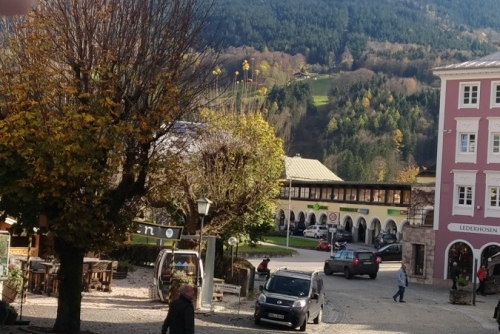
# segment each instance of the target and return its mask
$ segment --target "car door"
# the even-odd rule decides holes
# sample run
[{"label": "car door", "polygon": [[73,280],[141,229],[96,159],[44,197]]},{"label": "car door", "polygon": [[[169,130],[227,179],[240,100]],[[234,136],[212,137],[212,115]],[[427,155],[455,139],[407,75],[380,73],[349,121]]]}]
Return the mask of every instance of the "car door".
[{"label": "car door", "polygon": [[328,232],[327,228],[322,226],[323,227],[319,227],[319,231],[318,233],[321,239],[322,238],[326,238],[328,233]]},{"label": "car door", "polygon": [[392,245],[388,247],[387,248],[385,251],[384,258],[387,261],[395,261],[397,258],[398,249],[397,245]]},{"label": "car door", "polygon": [[336,253],[333,258],[332,261],[330,261],[332,265],[330,266],[333,272],[343,272],[342,266],[341,257],[343,255],[344,251],[341,250]]},{"label": "car door", "polygon": [[312,284],[310,299],[310,309],[309,307],[310,318],[315,318],[317,315],[319,311],[320,307],[320,299],[319,297],[315,299],[311,298],[316,294],[320,295],[319,294],[321,293],[319,284],[318,283],[318,275],[314,273],[312,280],[311,284]]}]

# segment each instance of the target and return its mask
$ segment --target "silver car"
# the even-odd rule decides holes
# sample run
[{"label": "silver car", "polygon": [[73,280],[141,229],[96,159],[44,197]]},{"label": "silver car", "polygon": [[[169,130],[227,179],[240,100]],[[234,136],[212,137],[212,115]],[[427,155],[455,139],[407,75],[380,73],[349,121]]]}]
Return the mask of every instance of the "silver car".
[{"label": "silver car", "polygon": [[328,234],[328,229],[326,225],[310,225],[303,231],[303,235],[306,237],[323,238],[325,238]]}]

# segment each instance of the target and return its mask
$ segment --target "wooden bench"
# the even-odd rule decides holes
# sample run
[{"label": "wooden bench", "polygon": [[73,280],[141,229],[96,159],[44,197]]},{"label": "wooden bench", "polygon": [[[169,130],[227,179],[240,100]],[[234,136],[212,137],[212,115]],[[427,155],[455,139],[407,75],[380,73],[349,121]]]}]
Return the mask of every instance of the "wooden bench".
[{"label": "wooden bench", "polygon": [[[214,287],[213,291],[212,300],[215,301],[222,301],[223,299],[223,291],[217,290]],[[225,280],[217,278],[213,278],[213,284],[223,284]]]},{"label": "wooden bench", "polygon": [[99,261],[97,262],[90,262],[88,271],[87,276],[87,282],[88,292],[91,289],[95,289],[99,291],[111,292],[112,275],[113,269],[112,271],[113,261]]}]

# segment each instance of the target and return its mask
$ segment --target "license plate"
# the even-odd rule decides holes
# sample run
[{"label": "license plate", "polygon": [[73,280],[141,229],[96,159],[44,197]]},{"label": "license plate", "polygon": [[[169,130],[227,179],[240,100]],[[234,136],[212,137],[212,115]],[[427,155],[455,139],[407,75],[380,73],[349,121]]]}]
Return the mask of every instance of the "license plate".
[{"label": "license plate", "polygon": [[284,319],[284,315],[277,314],[271,313],[270,313],[267,315],[271,318],[280,319]]},{"label": "license plate", "polygon": [[372,262],[365,262],[363,263],[367,265],[372,264]]}]

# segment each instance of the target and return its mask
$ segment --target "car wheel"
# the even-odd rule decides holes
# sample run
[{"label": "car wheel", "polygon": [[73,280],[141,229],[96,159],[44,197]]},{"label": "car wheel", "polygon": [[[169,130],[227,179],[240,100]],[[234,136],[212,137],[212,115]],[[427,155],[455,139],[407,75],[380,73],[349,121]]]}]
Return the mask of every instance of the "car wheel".
[{"label": "car wheel", "polygon": [[314,320],[313,319],[314,324],[318,324],[321,323],[322,319],[322,315],[323,307],[321,307],[317,316]]},{"label": "car wheel", "polygon": [[370,279],[376,279],[377,275],[377,273],[373,274],[369,274]]},{"label": "car wheel", "polygon": [[260,318],[255,317],[254,320],[255,325],[260,325],[261,323],[261,322]]},{"label": "car wheel", "polygon": [[324,271],[325,275],[332,275],[333,273],[333,272],[327,263],[325,263],[324,267]]},{"label": "car wheel", "polygon": [[301,325],[299,329],[301,332],[305,332],[307,327],[308,317],[308,315],[306,314],[303,324]]},{"label": "car wheel", "polygon": [[319,238],[318,234],[315,233],[314,236],[315,239],[318,239]]},{"label": "car wheel", "polygon": [[352,278],[352,274],[350,272],[349,268],[346,267],[344,270],[344,275],[346,279],[350,279]]}]

